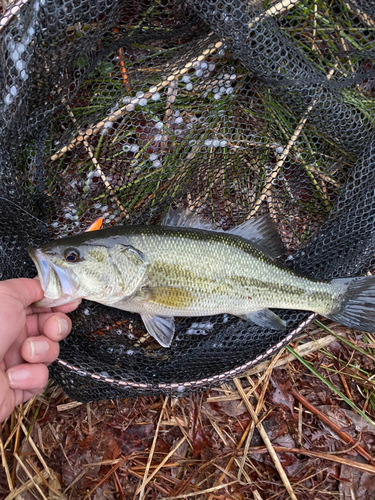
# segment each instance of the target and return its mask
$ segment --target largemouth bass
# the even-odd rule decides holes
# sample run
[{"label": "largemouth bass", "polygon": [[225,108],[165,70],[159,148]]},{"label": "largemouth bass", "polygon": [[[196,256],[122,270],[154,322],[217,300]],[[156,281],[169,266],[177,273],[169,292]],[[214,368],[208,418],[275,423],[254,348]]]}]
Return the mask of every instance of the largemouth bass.
[{"label": "largemouth bass", "polygon": [[120,226],[56,240],[38,249],[30,249],[29,253],[36,265],[45,298],[35,304],[41,306],[58,306],[80,297],[123,310],[140,314],[147,330],[163,347],[170,347],[174,333],[174,317],[212,316],[225,313],[237,316],[259,325],[277,329],[285,329],[285,322],[268,308],[313,311],[347,326],[370,332],[375,332],[375,277],[349,278],[320,281],[304,276],[275,262],[273,258],[280,253],[280,244],[276,231],[266,217],[248,221],[230,231],[215,231],[208,223],[196,218],[188,211],[170,210],[162,226]]}]

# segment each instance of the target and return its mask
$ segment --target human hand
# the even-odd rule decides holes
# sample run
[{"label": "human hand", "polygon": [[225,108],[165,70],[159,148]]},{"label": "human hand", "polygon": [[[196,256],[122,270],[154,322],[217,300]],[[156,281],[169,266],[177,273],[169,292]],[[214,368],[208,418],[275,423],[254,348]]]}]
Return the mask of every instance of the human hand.
[{"label": "human hand", "polygon": [[71,321],[65,313],[72,311],[79,305],[80,300],[54,308],[41,308],[31,307],[31,304],[42,298],[44,293],[38,280],[21,278],[0,282],[0,422],[6,419],[16,406],[42,391],[48,380],[48,372],[47,365],[53,362],[59,354],[59,346],[58,341],[66,337],[71,329]]}]

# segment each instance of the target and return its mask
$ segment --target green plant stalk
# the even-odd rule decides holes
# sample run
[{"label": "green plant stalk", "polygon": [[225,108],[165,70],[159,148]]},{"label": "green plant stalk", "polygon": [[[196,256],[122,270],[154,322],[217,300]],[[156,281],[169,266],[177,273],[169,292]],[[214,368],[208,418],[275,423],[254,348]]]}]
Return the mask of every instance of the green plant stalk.
[{"label": "green plant stalk", "polygon": [[334,385],[325,378],[307,361],[302,357],[290,346],[286,346],[286,350],[291,354],[299,361],[312,373],[322,382],[333,392],[337,395],[351,407],[355,411],[367,421],[371,425],[375,428],[375,422],[373,421],[361,410],[347,397],[343,394],[338,389],[334,387]]},{"label": "green plant stalk", "polygon": [[314,323],[318,326],[324,330],[337,338],[351,348],[368,357],[374,361],[375,361],[375,357],[370,354],[364,350],[354,344],[348,340],[332,331],[329,327],[326,326],[318,320],[315,320]]}]

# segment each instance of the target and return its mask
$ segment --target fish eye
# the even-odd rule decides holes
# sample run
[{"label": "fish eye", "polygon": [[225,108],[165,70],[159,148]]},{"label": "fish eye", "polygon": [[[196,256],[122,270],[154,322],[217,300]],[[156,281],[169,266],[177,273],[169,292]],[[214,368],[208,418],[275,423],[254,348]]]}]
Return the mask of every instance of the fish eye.
[{"label": "fish eye", "polygon": [[78,249],[74,248],[69,248],[64,251],[64,257],[66,261],[71,262],[76,262],[80,260],[80,253]]}]

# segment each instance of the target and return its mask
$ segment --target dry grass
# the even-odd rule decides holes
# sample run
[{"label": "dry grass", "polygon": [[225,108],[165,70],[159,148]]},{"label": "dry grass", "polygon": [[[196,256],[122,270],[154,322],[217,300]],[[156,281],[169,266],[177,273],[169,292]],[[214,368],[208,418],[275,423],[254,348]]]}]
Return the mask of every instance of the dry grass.
[{"label": "dry grass", "polygon": [[[43,394],[18,408],[2,426],[0,446],[3,468],[0,473],[0,496],[5,499],[169,499],[226,500],[317,499],[322,500],[348,498],[375,498],[375,429],[305,366],[283,350],[268,362],[261,364],[241,378],[209,391],[184,398],[153,397],[81,404],[71,400],[52,382]],[[312,326],[293,344],[293,348],[339,391],[350,396],[350,402],[374,420],[374,386],[372,379],[375,343],[373,337],[331,324],[332,334],[328,335],[323,329]]]}]

